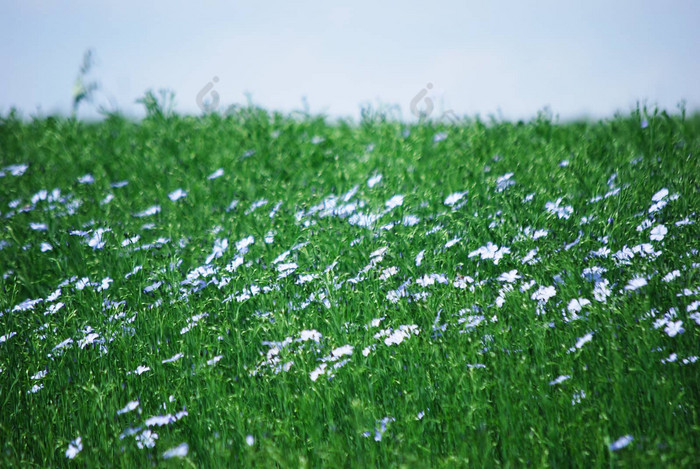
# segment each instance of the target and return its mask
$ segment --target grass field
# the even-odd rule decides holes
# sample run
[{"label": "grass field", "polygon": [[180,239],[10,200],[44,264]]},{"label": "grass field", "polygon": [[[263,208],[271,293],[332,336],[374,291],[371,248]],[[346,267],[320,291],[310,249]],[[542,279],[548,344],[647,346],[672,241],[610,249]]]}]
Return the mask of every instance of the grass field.
[{"label": "grass field", "polygon": [[527,123],[473,120],[454,125],[394,122],[375,114],[357,123],[329,122],[318,116],[288,116],[248,107],[223,116],[185,117],[154,110],[140,123],[111,115],[98,124],[51,117],[22,121],[13,113],[0,119],[0,467],[142,467],[154,464],[166,467],[370,467],[601,467],[697,467],[700,463],[700,229],[700,117],[643,110],[597,122],[557,123],[543,114]]}]

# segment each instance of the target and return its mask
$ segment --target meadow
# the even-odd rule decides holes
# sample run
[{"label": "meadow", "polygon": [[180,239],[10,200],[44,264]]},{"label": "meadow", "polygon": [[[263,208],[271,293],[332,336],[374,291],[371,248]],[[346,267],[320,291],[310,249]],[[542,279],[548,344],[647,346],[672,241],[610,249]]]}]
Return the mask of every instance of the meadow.
[{"label": "meadow", "polygon": [[177,115],[154,106],[140,122],[112,114],[98,123],[53,116],[22,119],[14,112],[0,118],[0,462],[1,467],[629,467],[691,467],[700,465],[700,229],[700,116],[641,109],[594,122],[559,122],[544,112],[528,121],[511,122],[474,118],[451,123],[425,122],[406,123],[368,112],[360,122],[330,121],[322,116],[271,112],[251,106],[197,117]]}]

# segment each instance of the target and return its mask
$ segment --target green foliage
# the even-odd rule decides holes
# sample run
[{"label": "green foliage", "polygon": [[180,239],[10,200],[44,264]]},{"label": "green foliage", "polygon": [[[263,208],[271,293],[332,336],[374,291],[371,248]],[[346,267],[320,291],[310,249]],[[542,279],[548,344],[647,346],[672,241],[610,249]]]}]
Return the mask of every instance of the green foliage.
[{"label": "green foliage", "polygon": [[[137,123],[114,113],[96,123],[53,117],[23,121],[16,112],[0,118],[0,398],[0,467],[120,466],[282,467],[513,467],[694,467],[699,461],[700,362],[682,362],[698,355],[699,326],[691,315],[693,302],[699,300],[700,117],[644,109],[598,122],[559,123],[546,111],[529,122],[468,119],[450,124],[431,121],[409,124],[396,121],[392,109],[366,110],[361,121],[329,123],[325,116],[275,114],[250,105],[198,117],[175,115],[173,93],[163,90],[141,98],[148,117]],[[159,436],[153,449],[137,447],[148,418],[183,411],[188,414],[167,425],[149,427]],[[594,299],[595,282],[585,279],[584,268],[603,267],[612,293],[604,302]],[[511,249],[498,263],[471,254],[489,242]],[[685,332],[672,336],[653,324],[673,309]],[[658,255],[637,254],[625,264],[613,254],[649,243]],[[190,448],[185,460],[163,460],[164,451],[187,441]],[[350,224],[350,213],[379,214],[372,228]],[[574,211],[568,219],[545,207],[559,199]],[[409,324],[418,328],[392,346],[385,339]],[[532,294],[550,285],[556,294],[540,307]],[[650,213],[652,197],[667,187],[666,206]],[[331,352],[347,344],[355,348],[344,366]],[[449,283],[420,286],[428,274],[443,274]],[[83,448],[72,461],[64,453],[79,435]],[[572,320],[569,304],[575,299],[591,300]],[[628,446],[613,452],[609,445],[627,434],[635,438]],[[501,275],[515,270],[520,277],[509,291]],[[650,240],[651,230],[661,224],[669,230],[662,240]],[[304,330],[321,334],[319,342],[298,340]],[[637,276],[649,282],[637,290],[625,289]],[[282,264],[297,263],[296,272],[283,278]],[[322,363],[335,375],[312,377]],[[389,209],[386,201],[403,194],[403,204]],[[445,205],[447,196],[466,193],[455,205]],[[139,400],[138,408],[117,415],[129,402]],[[509,172],[515,184],[497,191]],[[245,249],[235,246],[250,235],[255,241]],[[205,263],[226,238],[228,247]],[[380,173],[382,180],[371,188],[366,181]],[[136,216],[155,205],[161,209],[152,215]],[[404,295],[391,299],[409,279]],[[142,430],[120,438],[129,427]],[[180,188],[187,196],[169,199]],[[607,247],[609,255],[591,254]],[[678,278],[663,280],[677,269]]]},{"label": "green foliage", "polygon": [[74,118],[77,114],[78,108],[82,102],[92,102],[94,94],[99,88],[99,83],[95,81],[88,81],[88,77],[94,64],[94,54],[92,50],[87,50],[83,57],[83,61],[80,68],[79,73],[74,86],[73,92],[72,113]]},{"label": "green foliage", "polygon": [[160,89],[157,96],[152,90],[148,90],[143,97],[138,99],[136,102],[143,105],[145,107],[147,118],[159,121],[173,116],[175,105],[175,94],[172,90],[164,89]]}]

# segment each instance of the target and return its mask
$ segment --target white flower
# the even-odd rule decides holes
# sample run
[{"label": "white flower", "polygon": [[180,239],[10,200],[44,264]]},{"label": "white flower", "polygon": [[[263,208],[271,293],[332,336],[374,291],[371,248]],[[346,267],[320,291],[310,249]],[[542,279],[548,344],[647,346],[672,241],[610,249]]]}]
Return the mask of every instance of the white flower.
[{"label": "white flower", "polygon": [[398,267],[392,266],[393,267],[386,268],[383,270],[379,278],[381,280],[386,280],[388,279],[397,273],[398,273]]},{"label": "white flower", "polygon": [[369,179],[367,182],[368,187],[371,188],[372,188],[380,182],[381,182],[382,178],[382,176],[381,174],[377,174]]},{"label": "white flower", "polygon": [[336,360],[341,357],[346,355],[350,355],[353,353],[354,347],[348,344],[337,348],[332,351],[331,355],[335,361]]},{"label": "white flower", "polygon": [[457,274],[454,281],[453,282],[454,287],[462,289],[466,289],[468,285],[469,284],[474,282],[473,278],[469,276],[464,276]]},{"label": "white flower", "polygon": [[297,263],[291,262],[292,263],[287,263],[279,264],[277,267],[278,274],[278,278],[283,278],[288,276],[292,274],[298,267]]},{"label": "white flower", "polygon": [[514,173],[510,172],[512,173],[507,173],[497,179],[496,184],[496,192],[502,192],[509,187],[515,184],[515,181],[511,179]]},{"label": "white flower", "polygon": [[662,241],[667,233],[668,232],[667,228],[663,225],[656,225],[651,231],[650,235],[650,239],[653,241]]},{"label": "white flower", "polygon": [[[53,351],[58,351],[63,349],[67,347],[74,342],[73,339],[69,337],[57,345],[53,348]],[[0,337],[0,344],[3,340],[1,340],[6,336]]]},{"label": "white flower", "polygon": [[591,304],[592,303],[588,300],[584,298],[580,298],[576,299],[572,299],[568,305],[568,311],[574,313],[580,312],[582,309],[584,307]]},{"label": "white flower", "polygon": [[653,195],[652,200],[654,202],[658,202],[664,199],[669,193],[668,189],[664,188]]},{"label": "white flower", "polygon": [[682,226],[694,224],[696,222],[693,220],[691,220],[687,217],[685,217],[685,218],[676,222],[675,223],[676,226]]},{"label": "white flower", "polygon": [[167,425],[177,421],[177,418],[169,414],[162,416],[155,416],[148,418],[145,422],[145,426],[150,427],[155,425],[160,426]]},{"label": "white flower", "polygon": [[8,339],[17,335],[17,333],[15,332],[11,332],[8,334],[6,334],[2,336],[0,336],[0,344],[4,342]]},{"label": "white flower", "polygon": [[150,367],[139,365],[136,370],[127,374],[129,374],[133,373],[134,374],[140,375],[150,370]]},{"label": "white flower", "polygon": [[214,245],[213,251],[208,257],[205,262],[205,264],[210,264],[213,259],[222,257],[223,253],[228,249],[228,239],[224,238],[225,239],[216,239]]},{"label": "white flower", "polygon": [[443,274],[431,273],[433,274],[427,274],[415,281],[417,284],[423,287],[434,285],[436,281],[437,282],[443,284],[448,284],[448,278]]},{"label": "white flower", "polygon": [[53,250],[53,249],[52,245],[46,242],[42,242],[40,248],[41,252],[45,252]]},{"label": "white flower", "polygon": [[444,199],[444,204],[448,206],[452,206],[454,205],[464,197],[467,193],[468,192],[456,192],[446,197],[445,201]]},{"label": "white flower", "polygon": [[677,361],[678,357],[676,353],[671,353],[668,358],[662,359],[661,360],[662,363],[672,363]]},{"label": "white flower", "polygon": [[173,356],[173,357],[166,359],[162,360],[163,365],[164,364],[167,363],[171,363],[176,361],[183,357],[184,356],[182,353],[178,353]]},{"label": "white flower", "polygon": [[611,291],[609,287],[609,282],[606,278],[596,282],[593,293],[595,300],[600,302],[605,303],[607,299],[611,294]]},{"label": "white flower", "polygon": [[577,404],[581,402],[581,400],[585,398],[586,396],[585,392],[586,391],[582,390],[578,392],[573,393],[572,400],[571,402],[572,406]]},{"label": "white flower", "polygon": [[139,401],[137,400],[135,401],[131,401],[127,403],[125,407],[117,411],[117,415],[122,415],[122,414],[130,412],[136,409],[139,405]]},{"label": "white flower", "polygon": [[348,220],[349,224],[358,226],[371,228],[379,218],[379,215],[375,214],[371,214],[354,213]]},{"label": "white flower", "polygon": [[241,256],[236,256],[233,261],[230,262],[225,268],[225,270],[229,272],[233,272],[244,263],[244,258]]},{"label": "white flower", "polygon": [[463,239],[461,237],[457,237],[452,239],[445,244],[444,249],[447,249],[453,246]]},{"label": "white flower", "polygon": [[636,227],[636,230],[641,232],[642,231],[647,229],[651,227],[652,223],[652,221],[651,220],[647,218],[648,219],[643,220],[641,224]]},{"label": "white flower", "polygon": [[499,247],[491,242],[488,242],[486,245],[481,247],[476,250],[472,251],[467,257],[471,258],[475,256],[480,256],[482,260],[493,259],[495,265],[497,265],[504,255],[510,253],[510,248],[504,247]]},{"label": "white flower", "polygon": [[234,199],[228,206],[226,210],[226,212],[229,212],[235,209],[239,203],[239,201]]},{"label": "white flower", "polygon": [[368,326],[365,326],[365,328],[370,327],[378,327],[385,318],[386,317],[382,317],[378,318],[375,318],[371,320]]},{"label": "white flower", "polygon": [[370,254],[370,258],[379,258],[379,260],[381,260],[388,249],[388,247],[384,246],[374,251]]},{"label": "white flower", "polygon": [[97,288],[97,291],[102,291],[108,289],[113,281],[114,280],[109,277],[104,277],[106,278],[102,279],[100,284]]},{"label": "white flower", "polygon": [[658,202],[649,207],[648,213],[654,213],[664,208],[667,204],[667,200],[662,200]]},{"label": "white flower", "polygon": [[43,370],[38,372],[31,377],[32,380],[38,380],[42,379],[46,376],[47,372],[47,370]]},{"label": "white flower", "polygon": [[245,212],[246,216],[252,213],[259,208],[264,206],[268,204],[268,200],[263,198],[253,202],[249,208]]},{"label": "white flower", "polygon": [[552,286],[541,286],[538,290],[531,295],[531,300],[536,300],[540,302],[545,303],[552,297],[556,295],[556,289]]},{"label": "white flower", "polygon": [[535,258],[538,252],[538,248],[535,248],[531,250],[521,259],[521,264],[533,264],[537,262]]},{"label": "white flower", "polygon": [[569,349],[569,352],[573,352],[577,349],[578,349],[582,348],[585,344],[591,341],[593,336],[593,332],[591,332],[578,339],[575,345]]},{"label": "white flower", "polygon": [[310,373],[310,379],[315,382],[318,378],[319,376],[324,374],[326,370],[327,365],[326,363],[322,363],[322,364]]},{"label": "white flower", "polygon": [[33,310],[35,306],[39,303],[43,301],[43,299],[28,299],[19,304],[14,306],[12,311],[24,311]]},{"label": "white flower", "polygon": [[247,435],[246,438],[246,444],[249,446],[253,446],[255,442],[255,439],[253,435]]},{"label": "white flower", "polygon": [[402,195],[395,195],[387,201],[386,200],[385,206],[386,206],[388,210],[390,210],[403,204],[404,196]]},{"label": "white flower", "polygon": [[434,135],[433,139],[434,140],[432,141],[436,143],[444,140],[448,137],[448,133],[446,132],[438,132],[438,133]]},{"label": "white flower", "polygon": [[248,251],[250,245],[254,244],[254,236],[250,235],[236,242],[236,249],[241,255],[245,255]]},{"label": "white flower", "polygon": [[208,176],[208,179],[211,180],[218,178],[224,175],[224,171],[223,168],[220,168],[218,169]]},{"label": "white flower", "polygon": [[[374,440],[378,442],[382,440],[383,435],[387,429],[387,425],[396,419],[392,417],[386,417],[377,422],[379,424],[379,428],[375,427],[375,431]],[[368,438],[371,434],[367,431],[364,435]]]},{"label": "white flower", "polygon": [[161,281],[157,281],[153,283],[152,284],[145,287],[144,290],[145,293],[150,293],[156,290],[162,286],[162,282]]},{"label": "white flower", "polygon": [[678,321],[669,321],[666,326],[664,330],[669,337],[673,337],[680,333],[684,333],[684,329],[682,327],[682,321],[680,320]]},{"label": "white flower", "polygon": [[646,285],[647,285],[647,280],[643,277],[636,277],[632,279],[631,279],[625,287],[625,290],[632,291],[634,291]]},{"label": "white flower", "polygon": [[555,202],[547,202],[545,205],[546,210],[550,213],[556,214],[560,218],[568,219],[573,212],[573,208],[570,206],[561,207],[562,198],[558,198]]},{"label": "white flower", "polygon": [[322,338],[322,336],[319,332],[314,329],[310,330],[302,330],[300,333],[300,337],[296,340],[303,342],[310,340],[315,341],[313,342],[319,343]]},{"label": "white flower", "polygon": [[160,206],[156,205],[155,205],[133,215],[136,217],[140,218],[154,215],[160,212],[161,210]]},{"label": "white flower", "polygon": [[90,184],[94,183],[94,179],[92,175],[91,174],[87,174],[78,178],[78,182],[82,184]]},{"label": "white flower", "polygon": [[42,384],[36,384],[32,386],[32,388],[27,392],[32,394],[36,393],[42,389],[43,389],[44,385]]},{"label": "white flower", "polygon": [[416,266],[420,266],[423,260],[424,256],[425,250],[421,250],[416,256],[415,260],[415,264]]},{"label": "white flower", "polygon": [[87,345],[91,345],[92,344],[99,338],[99,334],[95,333],[90,333],[78,342],[81,349],[84,349]]},{"label": "white flower", "polygon": [[513,283],[518,279],[521,278],[521,277],[516,269],[510,270],[512,271],[502,273],[498,278],[498,280],[502,282]]},{"label": "white flower", "polygon": [[625,447],[630,444],[633,440],[633,438],[631,435],[627,435],[620,438],[614,442],[609,445],[610,452],[611,451],[616,451],[621,449]]},{"label": "white flower", "polygon": [[391,332],[389,336],[385,338],[384,342],[387,346],[396,345],[400,344],[403,340],[409,338],[411,333],[418,335],[420,331],[417,325],[401,325],[398,330]]},{"label": "white flower", "polygon": [[559,384],[566,380],[567,380],[571,377],[568,375],[560,375],[560,376],[553,380],[549,382],[550,387],[551,386]]},{"label": "white flower", "polygon": [[182,458],[187,456],[189,448],[187,443],[185,442],[179,445],[168,450],[163,453],[163,459],[168,459],[174,457]]},{"label": "white flower", "polygon": [[155,445],[155,440],[159,437],[157,433],[153,432],[149,429],[145,429],[141,434],[136,436],[137,445],[140,449],[147,448],[153,448]]},{"label": "white flower", "polygon": [[606,246],[604,246],[595,251],[591,251],[591,254],[597,257],[607,257],[611,252],[611,250]]},{"label": "white flower", "polygon": [[80,436],[79,436],[70,443],[68,448],[65,453],[66,457],[72,460],[83,448],[82,442]]},{"label": "white flower", "polygon": [[671,272],[670,272],[663,277],[662,280],[664,282],[669,282],[675,279],[676,278],[680,277],[680,272],[679,270],[675,270]]},{"label": "white flower", "polygon": [[402,223],[405,226],[414,226],[420,222],[420,218],[414,215],[408,215],[404,216]]},{"label": "white flower", "polygon": [[170,200],[174,202],[178,200],[187,196],[187,192],[183,190],[179,188],[169,194],[168,196]]},{"label": "white flower", "polygon": [[125,247],[138,242],[140,239],[140,235],[135,235],[135,236],[128,238],[122,241],[121,246],[124,247]]},{"label": "white flower", "polygon": [[207,361],[207,365],[212,366],[214,365],[224,357],[222,355],[218,355]]},{"label": "white flower", "polygon": [[318,278],[318,274],[304,274],[300,275],[295,283],[300,285],[303,284],[310,282]]},{"label": "white flower", "polygon": [[46,298],[47,303],[48,302],[52,302],[59,298],[61,295],[61,289],[59,288]]},{"label": "white flower", "polygon": [[502,291],[500,295],[500,296],[497,297],[495,303],[498,308],[500,308],[504,305],[505,301],[504,293]]},{"label": "white flower", "polygon": [[94,233],[92,237],[88,241],[88,245],[95,250],[102,249],[105,244],[102,237],[104,233],[111,231],[111,229],[98,228]]},{"label": "white flower", "polygon": [[10,173],[14,176],[19,176],[23,175],[26,170],[28,169],[28,165],[24,164],[13,164],[15,165],[11,165],[4,168],[5,171],[10,171]]}]

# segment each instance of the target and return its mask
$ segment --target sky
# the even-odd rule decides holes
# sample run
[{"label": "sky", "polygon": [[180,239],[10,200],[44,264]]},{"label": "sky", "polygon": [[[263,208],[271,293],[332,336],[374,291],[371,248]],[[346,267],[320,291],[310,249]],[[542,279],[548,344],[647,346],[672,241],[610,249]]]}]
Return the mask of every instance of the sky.
[{"label": "sky", "polygon": [[112,1],[0,0],[0,115],[6,115],[14,106],[26,117],[71,113],[74,86],[85,51],[94,50],[95,63],[87,78],[101,85],[92,102],[81,105],[78,115],[84,118],[99,117],[98,107],[136,117],[144,115],[144,107],[136,102],[148,90],[170,89],[175,93],[175,110],[194,115],[251,102],[266,109],[287,112],[305,110],[330,116],[358,119],[362,108],[389,109],[405,121],[422,114],[436,119],[450,115],[493,116],[503,119],[529,119],[546,108],[561,119],[603,118],[634,109],[638,102],[676,112],[683,101],[689,111],[700,109],[700,1],[589,1],[584,2],[538,1],[421,1],[382,2],[361,0],[328,2],[294,1],[244,2],[230,1]]}]

